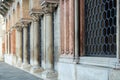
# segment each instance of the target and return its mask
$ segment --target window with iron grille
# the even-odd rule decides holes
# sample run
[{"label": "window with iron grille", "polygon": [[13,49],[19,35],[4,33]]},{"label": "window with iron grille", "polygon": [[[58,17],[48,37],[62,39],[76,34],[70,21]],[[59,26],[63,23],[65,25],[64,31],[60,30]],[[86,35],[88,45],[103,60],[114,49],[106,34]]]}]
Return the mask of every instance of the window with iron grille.
[{"label": "window with iron grille", "polygon": [[116,5],[117,1],[115,0],[85,0],[85,54],[86,56],[90,56],[107,57],[115,57],[116,55]]}]

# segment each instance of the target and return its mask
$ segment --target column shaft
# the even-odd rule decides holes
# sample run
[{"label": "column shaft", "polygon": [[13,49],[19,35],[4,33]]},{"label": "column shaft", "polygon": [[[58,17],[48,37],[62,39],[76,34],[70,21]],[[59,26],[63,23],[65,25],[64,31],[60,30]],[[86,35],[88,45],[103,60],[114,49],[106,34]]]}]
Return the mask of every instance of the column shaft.
[{"label": "column shaft", "polygon": [[64,12],[64,49],[66,54],[70,53],[69,52],[69,0],[64,0],[64,9],[65,7]]},{"label": "column shaft", "polygon": [[34,65],[39,66],[39,56],[40,58],[39,53],[40,55],[39,48],[40,47],[39,44],[40,44],[39,39],[39,22],[38,21],[34,21]]},{"label": "column shaft", "polygon": [[52,13],[48,13],[47,15],[46,13],[46,62],[47,66],[46,64],[47,69],[49,69],[53,70],[53,62],[54,64],[53,59],[53,33],[52,20]]},{"label": "column shaft", "polygon": [[8,31],[8,51],[7,51],[9,55],[10,47],[10,37],[9,39],[10,33]]},{"label": "column shaft", "polygon": [[23,43],[23,50],[24,48],[23,53],[23,58],[24,64],[28,64],[28,30],[26,26],[23,28],[23,35],[24,33],[23,38],[24,38]]},{"label": "column shaft", "polygon": [[17,59],[18,57],[17,64],[19,66],[21,66],[22,62],[22,28],[20,27],[17,31],[17,45],[16,43],[17,47],[16,45],[17,49]]},{"label": "column shaft", "polygon": [[79,45],[79,16],[78,18],[79,15],[79,11],[78,13],[79,9],[79,4],[78,6],[79,2],[78,0],[75,0],[75,56],[76,62],[78,62],[79,52],[79,48],[80,50]]},{"label": "column shaft", "polygon": [[33,49],[34,41],[34,37],[33,39],[34,33],[34,29],[33,22],[31,23],[30,32],[30,64],[33,65],[34,57],[34,47]]},{"label": "column shaft", "polygon": [[8,38],[6,33],[5,38],[5,52],[7,55],[8,45]]},{"label": "column shaft", "polygon": [[[60,35],[61,43],[60,41],[61,45],[61,54],[64,54],[64,17],[60,17],[60,33],[61,37]],[[62,0],[60,0],[60,16],[64,16],[63,12],[64,14],[64,1]]]},{"label": "column shaft", "polygon": [[74,44],[75,46],[74,41],[75,43],[74,37],[75,33],[74,35],[75,32],[74,27],[75,29],[74,24],[75,24],[74,21],[74,0],[69,0],[69,48],[70,54],[72,54],[73,56],[74,50]]}]

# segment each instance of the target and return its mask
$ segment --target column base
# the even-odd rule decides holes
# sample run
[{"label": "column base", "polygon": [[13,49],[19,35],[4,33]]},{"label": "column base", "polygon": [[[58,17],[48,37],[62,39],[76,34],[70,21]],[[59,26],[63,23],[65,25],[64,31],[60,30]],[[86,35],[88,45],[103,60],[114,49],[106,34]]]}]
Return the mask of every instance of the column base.
[{"label": "column base", "polygon": [[53,70],[45,70],[42,74],[42,78],[46,80],[57,80],[58,75],[57,72],[56,72]]},{"label": "column base", "polygon": [[23,63],[21,67],[23,69],[30,71],[31,65],[27,63]]},{"label": "column base", "polygon": [[36,73],[44,71],[42,70],[44,69],[39,66],[34,66],[32,67],[31,68],[30,72],[32,73]]},{"label": "column base", "polygon": [[15,66],[20,67],[22,66],[22,62],[23,61],[19,60],[17,61],[17,65]]}]

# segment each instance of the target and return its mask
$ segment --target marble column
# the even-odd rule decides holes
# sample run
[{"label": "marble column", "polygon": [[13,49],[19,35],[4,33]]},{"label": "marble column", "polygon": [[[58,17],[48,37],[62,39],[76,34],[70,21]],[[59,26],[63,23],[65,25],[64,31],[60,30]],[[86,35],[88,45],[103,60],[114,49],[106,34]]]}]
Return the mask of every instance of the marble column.
[{"label": "marble column", "polygon": [[16,48],[17,46],[17,66],[20,67],[22,66],[22,27],[17,27],[17,32],[16,30],[17,34],[16,38],[17,36],[16,40],[17,38],[16,42],[17,40],[16,46],[17,44]]},{"label": "marble column", "polygon": [[[60,41],[61,45],[61,55],[64,54],[64,33],[65,35],[64,30],[64,17],[60,17],[60,35],[61,43]],[[64,0],[60,0],[60,16],[64,16]]]},{"label": "marble column", "polygon": [[8,37],[7,35],[8,39],[8,51],[7,51],[9,55],[10,53],[10,33],[8,31]]},{"label": "marble column", "polygon": [[54,70],[54,58],[53,60],[54,56],[54,53],[53,48],[54,50],[53,41],[54,41],[53,38],[53,31],[54,33],[53,28],[53,24],[52,26],[53,23],[52,16],[53,18],[52,14],[53,8],[52,10],[53,6],[52,4],[48,4],[47,6],[49,6],[44,8],[45,10],[44,9],[45,13],[44,16],[45,14],[45,22],[46,26],[45,24],[44,26],[46,30],[45,34],[46,33],[45,37],[46,35],[46,65],[45,63],[46,66],[45,71],[43,73],[42,77],[45,78],[53,78],[57,77],[57,74]]},{"label": "marble column", "polygon": [[7,45],[8,41],[8,37],[6,36],[8,36],[6,32],[5,37],[5,54],[7,54],[8,50],[8,43]]},{"label": "marble column", "polygon": [[77,0],[75,0],[75,62],[78,63],[79,61],[79,48],[80,50],[79,45],[79,16],[78,18],[79,14],[79,11],[78,13],[79,9],[79,1]]},{"label": "marble column", "polygon": [[39,62],[40,58],[40,55],[39,57],[40,53],[40,46],[39,35],[40,37],[39,29],[40,31],[39,26],[39,20],[40,14],[34,13],[33,15],[32,13],[33,21],[33,27],[34,25],[33,30],[34,33],[33,36],[34,34],[33,39],[34,39],[33,42],[34,43],[33,46],[34,51],[32,52],[34,53],[33,62],[32,72],[36,73],[34,72],[40,72],[44,70],[40,67],[40,60]]},{"label": "marble column", "polygon": [[74,24],[75,26],[74,20],[75,22],[74,17],[74,0],[69,0],[69,51],[72,56],[74,55],[74,47],[75,43],[73,42],[75,42],[74,37],[75,39],[75,35],[74,32],[75,34],[75,29]]},{"label": "marble column", "polygon": [[30,64],[33,66],[34,61],[33,63],[34,59],[34,51],[33,53],[34,49],[33,47],[34,43],[33,41],[35,40],[33,38],[34,34],[34,28],[33,23],[32,21],[30,28]]},{"label": "marble column", "polygon": [[30,67],[30,65],[28,63],[28,27],[27,23],[22,25],[23,29],[23,63],[22,68],[25,68],[23,69]]}]

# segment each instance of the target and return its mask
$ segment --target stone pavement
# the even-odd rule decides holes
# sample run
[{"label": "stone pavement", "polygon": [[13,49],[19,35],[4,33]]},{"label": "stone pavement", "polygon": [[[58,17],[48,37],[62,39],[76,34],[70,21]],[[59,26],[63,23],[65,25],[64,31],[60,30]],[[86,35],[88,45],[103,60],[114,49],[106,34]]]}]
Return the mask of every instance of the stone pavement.
[{"label": "stone pavement", "polygon": [[41,79],[36,77],[26,72],[14,67],[7,64],[3,62],[0,62],[0,80],[43,80]]}]

